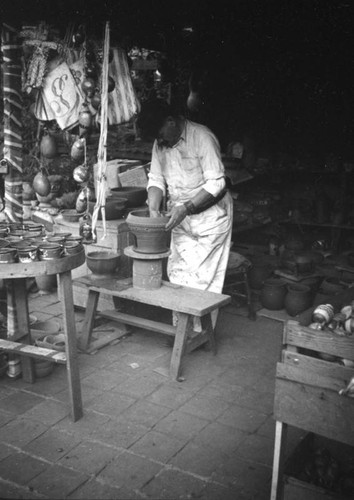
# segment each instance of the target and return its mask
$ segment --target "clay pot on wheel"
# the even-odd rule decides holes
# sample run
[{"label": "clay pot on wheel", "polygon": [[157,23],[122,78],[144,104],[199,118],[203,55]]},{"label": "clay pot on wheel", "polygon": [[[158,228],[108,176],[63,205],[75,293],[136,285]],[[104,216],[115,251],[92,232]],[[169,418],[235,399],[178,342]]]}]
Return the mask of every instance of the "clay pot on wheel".
[{"label": "clay pot on wheel", "polygon": [[295,284],[287,284],[287,292],[284,303],[286,311],[289,315],[293,317],[309,308],[312,304],[313,298],[311,290],[309,286],[293,283]]},{"label": "clay pot on wheel", "polygon": [[265,280],[261,291],[260,300],[263,306],[264,307],[270,310],[279,310],[283,309],[285,297],[287,292],[286,283],[280,279],[274,278],[270,278]]},{"label": "clay pot on wheel", "polygon": [[126,220],[128,226],[135,239],[135,251],[148,254],[153,253],[165,253],[169,248],[169,242],[170,232],[165,230],[165,226],[169,220],[169,216],[163,215],[155,218],[151,218],[147,209],[131,211]]}]

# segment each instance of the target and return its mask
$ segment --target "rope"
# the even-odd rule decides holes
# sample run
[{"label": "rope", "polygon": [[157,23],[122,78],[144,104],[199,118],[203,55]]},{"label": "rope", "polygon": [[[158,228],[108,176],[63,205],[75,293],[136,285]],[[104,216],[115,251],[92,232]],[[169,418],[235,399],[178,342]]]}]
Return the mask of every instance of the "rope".
[{"label": "rope", "polygon": [[105,31],[104,46],[102,70],[101,105],[101,127],[98,152],[98,171],[96,187],[96,203],[93,211],[92,224],[92,231],[94,235],[99,212],[101,209],[103,226],[103,235],[101,239],[106,238],[106,228],[105,207],[107,187],[106,168],[107,164],[106,160],[107,156],[107,139],[108,117],[108,71],[109,61],[110,33],[109,22],[106,22]]}]

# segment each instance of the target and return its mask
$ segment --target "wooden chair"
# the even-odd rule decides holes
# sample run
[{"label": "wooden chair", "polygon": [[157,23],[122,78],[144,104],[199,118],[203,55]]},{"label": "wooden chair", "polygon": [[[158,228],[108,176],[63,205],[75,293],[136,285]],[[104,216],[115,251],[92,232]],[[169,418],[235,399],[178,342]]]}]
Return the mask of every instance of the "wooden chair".
[{"label": "wooden chair", "polygon": [[339,394],[348,384],[354,375],[354,368],[343,366],[336,362],[327,361],[321,358],[332,356],[354,362],[354,338],[350,336],[341,336],[328,330],[316,330],[302,326],[296,321],[291,320],[284,323],[283,346],[281,361],[277,363],[274,406],[274,416],[276,424],[271,495],[271,500],[278,500],[282,498],[284,491],[282,478],[284,470],[284,459],[286,447],[286,437],[288,424],[339,442],[354,445],[354,398]]}]

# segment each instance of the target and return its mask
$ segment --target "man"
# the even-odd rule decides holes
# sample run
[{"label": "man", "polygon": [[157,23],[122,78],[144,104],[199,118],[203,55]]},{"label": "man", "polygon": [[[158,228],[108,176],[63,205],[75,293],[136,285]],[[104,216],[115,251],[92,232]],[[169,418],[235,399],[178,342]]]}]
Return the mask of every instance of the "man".
[{"label": "man", "polygon": [[[162,100],[157,99],[142,106],[137,125],[143,138],[155,137],[148,183],[148,203],[151,217],[158,217],[166,198],[170,219],[166,226],[166,231],[171,230],[171,253],[168,260],[167,272],[169,280],[173,283],[218,293],[222,291],[231,243],[233,208],[232,197],[226,189],[225,173],[221,157],[219,142],[215,136],[207,127],[190,121],[178,114]],[[216,316],[214,315],[213,322],[215,328]],[[195,330],[200,328],[195,321]]]}]

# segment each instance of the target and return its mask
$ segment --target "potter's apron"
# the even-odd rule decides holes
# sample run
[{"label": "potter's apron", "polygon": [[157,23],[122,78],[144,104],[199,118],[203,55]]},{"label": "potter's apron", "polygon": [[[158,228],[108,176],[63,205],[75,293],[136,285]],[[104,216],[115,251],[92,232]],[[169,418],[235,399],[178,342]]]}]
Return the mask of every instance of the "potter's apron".
[{"label": "potter's apron", "polygon": [[171,237],[171,254],[169,258],[167,270],[170,281],[173,283],[218,293],[222,291],[229,255],[231,243],[233,212],[233,203],[231,195],[227,192],[223,198],[216,204],[200,213],[185,217],[181,224],[172,230]]}]

